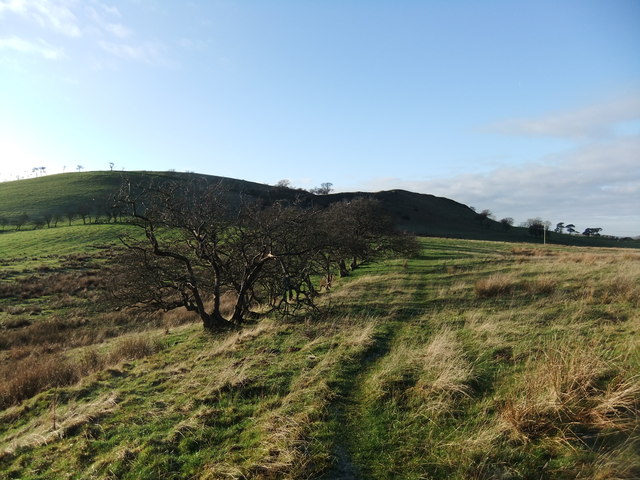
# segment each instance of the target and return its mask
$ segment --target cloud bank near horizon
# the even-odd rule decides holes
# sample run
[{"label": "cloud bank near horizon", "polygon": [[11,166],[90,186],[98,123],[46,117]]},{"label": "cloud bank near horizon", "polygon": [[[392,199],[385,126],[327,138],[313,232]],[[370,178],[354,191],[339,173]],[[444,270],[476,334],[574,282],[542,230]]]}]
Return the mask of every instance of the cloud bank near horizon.
[{"label": "cloud bank near horizon", "polygon": [[640,119],[640,95],[634,95],[605,103],[536,118],[510,120],[491,126],[491,130],[507,135],[552,136],[574,141],[573,148],[522,165],[497,167],[486,173],[471,173],[429,180],[409,180],[398,178],[378,178],[360,185],[368,190],[399,188],[446,197],[480,209],[490,209],[498,218],[513,217],[519,223],[529,218],[540,217],[553,223],[561,222],[572,223],[583,229],[589,227],[602,227],[605,234],[620,235],[640,235],[640,133],[621,134],[616,130],[623,124],[632,125]]}]

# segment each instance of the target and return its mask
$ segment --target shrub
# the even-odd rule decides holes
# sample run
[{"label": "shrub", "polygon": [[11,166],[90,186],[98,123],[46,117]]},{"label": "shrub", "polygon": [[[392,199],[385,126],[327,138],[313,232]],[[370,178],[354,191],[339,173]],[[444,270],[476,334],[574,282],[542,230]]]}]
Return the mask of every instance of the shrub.
[{"label": "shrub", "polygon": [[527,292],[533,295],[540,294],[551,294],[556,290],[557,286],[557,280],[549,275],[544,275],[526,283],[525,288]]},{"label": "shrub", "polygon": [[481,298],[486,298],[495,297],[503,295],[507,295],[513,293],[518,285],[516,280],[512,275],[506,274],[494,274],[490,276],[476,281],[474,288],[476,295]]},{"label": "shrub", "polygon": [[68,385],[74,383],[79,379],[78,370],[74,364],[61,355],[47,355],[49,356],[28,357],[15,366],[18,370],[8,380],[0,383],[0,408],[5,408],[32,396],[48,388]]},{"label": "shrub", "polygon": [[109,354],[108,363],[114,364],[124,360],[130,360],[142,358],[150,355],[160,350],[161,346],[160,342],[156,339],[141,335],[132,337],[125,338],[119,341]]}]

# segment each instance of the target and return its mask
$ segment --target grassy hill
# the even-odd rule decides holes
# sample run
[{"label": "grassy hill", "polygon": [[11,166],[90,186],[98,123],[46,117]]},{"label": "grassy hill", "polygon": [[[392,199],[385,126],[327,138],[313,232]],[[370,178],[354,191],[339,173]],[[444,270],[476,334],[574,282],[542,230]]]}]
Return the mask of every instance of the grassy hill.
[{"label": "grassy hill", "polygon": [[[134,180],[144,177],[159,179],[178,179],[187,180],[195,176],[203,176],[189,173],[167,172],[104,172],[78,172],[43,176],[36,178],[0,183],[0,216],[11,218],[26,212],[31,218],[41,216],[47,212],[64,212],[77,210],[83,204],[96,209],[101,207],[107,203],[111,195],[118,191],[125,176]],[[223,180],[235,190],[263,194],[273,187],[245,181],[211,176],[204,176],[212,181]]]},{"label": "grassy hill", "polygon": [[288,320],[264,319],[237,331],[208,334],[189,316],[178,311],[142,318],[129,311],[111,312],[100,300],[102,266],[111,253],[105,246],[125,225],[79,226],[0,234],[0,251],[8,252],[0,266],[0,477],[11,479],[234,479],[347,479],[638,478],[640,474],[640,254],[632,250],[529,245],[465,240],[424,238],[419,256],[365,265],[322,296],[323,315]]},{"label": "grassy hill", "polygon": [[[0,218],[9,223],[22,214],[28,214],[32,223],[48,213],[56,213],[63,215],[69,212],[76,212],[84,205],[90,212],[102,215],[111,195],[120,187],[124,175],[135,180],[144,176],[159,179],[188,180],[195,177],[203,177],[213,182],[223,182],[230,191],[269,201],[281,199],[301,199],[307,203],[323,207],[333,202],[360,196],[367,196],[379,200],[382,207],[395,221],[399,228],[418,235],[505,241],[520,241],[529,242],[533,240],[524,228],[515,227],[505,231],[499,223],[492,220],[481,221],[480,217],[467,206],[450,199],[400,190],[383,191],[374,193],[354,192],[325,195],[314,195],[303,190],[280,188],[248,181],[189,173],[167,172],[76,172],[16,181],[0,183]],[[640,241],[620,241],[613,239],[550,234],[549,242],[571,245],[627,247],[640,248]]]}]

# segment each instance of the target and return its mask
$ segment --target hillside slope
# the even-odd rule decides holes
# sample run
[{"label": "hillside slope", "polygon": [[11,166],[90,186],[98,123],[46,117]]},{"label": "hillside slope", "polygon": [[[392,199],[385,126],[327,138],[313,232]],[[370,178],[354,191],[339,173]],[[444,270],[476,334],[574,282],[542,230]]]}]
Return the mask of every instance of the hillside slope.
[{"label": "hillside slope", "polygon": [[[75,334],[89,325],[59,313],[58,324],[68,326],[56,343],[44,338],[42,346],[48,352],[61,348],[59,362],[46,364],[44,353],[31,359],[19,330],[33,332],[56,299],[41,297],[42,313],[30,317],[31,326],[14,325],[0,354],[8,366],[0,377],[0,396],[11,375],[23,380],[44,362],[43,374],[60,371],[61,364],[81,374],[0,411],[0,477],[20,479],[301,479],[344,479],[637,478],[640,474],[640,396],[637,339],[640,332],[640,253],[626,251],[527,246],[447,239],[423,239],[420,256],[363,266],[352,277],[339,280],[330,294],[323,294],[324,315],[288,321],[265,319],[237,331],[206,334],[200,324],[153,326],[142,332],[125,330],[118,336]],[[16,241],[16,260],[0,265],[2,276],[27,275],[65,261]],[[0,247],[11,237],[69,231],[73,227],[31,232],[14,232],[0,236]],[[110,322],[125,325],[127,313],[122,312]],[[121,226],[93,225],[77,229],[107,229]],[[84,309],[82,315],[93,321],[96,314]],[[109,320],[96,317],[95,329]]]},{"label": "hillside slope", "polygon": [[173,172],[82,172],[61,174],[10,182],[0,183],[0,217],[13,218],[25,213],[33,219],[50,212],[63,214],[83,206],[98,211],[108,202],[109,196],[117,190],[124,177],[139,179],[144,175],[160,179],[173,179],[186,180],[196,177],[203,177],[210,181],[221,181],[232,191],[271,201],[279,199],[301,199],[306,203],[324,207],[333,202],[360,196],[365,196],[378,199],[384,208],[397,222],[400,228],[422,235],[478,233],[482,230],[475,213],[468,207],[449,199],[399,190],[370,193],[359,192],[324,195],[314,195],[303,190],[282,188],[246,181],[213,176]]},{"label": "hillside slope", "polygon": [[[515,227],[505,230],[497,221],[482,218],[468,206],[447,198],[401,190],[374,192],[350,192],[325,195],[315,195],[301,189],[290,189],[230,178],[181,172],[79,172],[51,175],[30,179],[0,183],[0,220],[3,226],[10,225],[22,214],[29,215],[29,223],[40,223],[45,214],[56,213],[64,217],[68,212],[77,213],[82,207],[93,215],[104,216],[111,195],[116,192],[125,177],[135,181],[145,177],[160,180],[189,180],[195,178],[204,178],[210,182],[221,182],[229,191],[262,200],[268,203],[278,200],[300,200],[308,205],[323,207],[335,202],[361,196],[378,199],[384,211],[390,215],[400,229],[418,235],[505,241],[543,241],[533,239],[524,228]],[[640,241],[620,241],[603,238],[593,238],[565,235],[550,235],[549,240],[555,243],[586,246],[605,246],[640,247]]]}]

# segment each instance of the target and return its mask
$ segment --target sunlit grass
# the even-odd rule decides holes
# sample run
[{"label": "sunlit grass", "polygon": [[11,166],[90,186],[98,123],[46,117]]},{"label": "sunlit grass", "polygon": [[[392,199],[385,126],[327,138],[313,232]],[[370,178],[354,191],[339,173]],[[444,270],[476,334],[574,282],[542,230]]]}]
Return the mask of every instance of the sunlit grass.
[{"label": "sunlit grass", "polygon": [[[144,333],[88,338],[86,344],[69,334],[69,349],[58,352],[84,373],[61,385],[26,398],[0,413],[0,471],[9,478],[402,478],[637,478],[640,474],[640,317],[639,312],[640,254],[619,250],[533,247],[428,238],[419,258],[389,260],[360,267],[350,277],[337,280],[331,293],[321,295],[326,315],[285,321],[265,319],[237,331],[206,335],[190,316],[176,311],[149,325]],[[11,352],[28,360],[31,346],[25,343]],[[114,313],[107,323],[127,322]],[[15,332],[34,326],[15,326]]]}]

